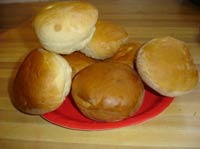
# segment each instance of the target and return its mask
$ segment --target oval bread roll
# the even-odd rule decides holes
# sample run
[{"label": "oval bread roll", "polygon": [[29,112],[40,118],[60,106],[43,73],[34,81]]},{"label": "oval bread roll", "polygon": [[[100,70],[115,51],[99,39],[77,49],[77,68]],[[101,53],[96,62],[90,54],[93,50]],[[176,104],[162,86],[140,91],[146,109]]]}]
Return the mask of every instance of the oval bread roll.
[{"label": "oval bread roll", "polygon": [[104,62],[100,62],[89,66],[78,73],[74,78],[72,84],[72,95],[75,102],[77,106],[84,115],[89,118],[98,121],[104,121],[109,122],[122,120],[127,118],[133,115],[137,112],[141,105],[143,101],[144,88],[142,82],[137,74],[132,68],[125,64],[120,63]]},{"label": "oval bread roll", "polygon": [[69,93],[71,86],[71,68],[65,59],[59,55],[51,52],[46,51],[42,49],[38,49],[32,51],[26,58],[20,67],[16,76],[14,83],[13,89],[14,97],[12,100],[16,108],[25,113],[34,114],[41,114],[52,111],[56,109],[64,102],[65,96]]},{"label": "oval bread roll", "polygon": [[122,44],[126,42],[128,38],[128,34],[124,28],[120,26],[116,25],[106,21],[97,21],[96,28],[96,30],[91,40],[87,46],[80,51],[86,54],[86,55],[95,59],[98,59],[103,60],[107,58],[112,57],[117,51]]},{"label": "oval bread roll", "polygon": [[165,37],[163,38],[154,39],[148,42],[142,47],[140,49],[138,53],[136,63],[137,69],[144,82],[159,93],[166,96],[172,96],[172,97],[181,95],[186,93],[192,90],[196,85],[198,81],[198,72],[188,49],[185,44],[181,41],[171,37]]},{"label": "oval bread roll", "polygon": [[44,48],[51,51],[62,54],[69,54],[73,52],[81,49],[85,47],[91,39],[95,30],[95,26],[98,16],[98,12],[96,8],[92,5],[86,2],[71,1],[67,2],[57,2],[47,6],[38,13],[35,18],[33,24],[36,34]]},{"label": "oval bread roll", "polygon": [[128,65],[133,68],[134,68],[134,66],[136,58],[137,53],[141,45],[140,43],[132,41],[130,41],[120,46],[119,50],[112,57],[106,60],[106,61],[117,62],[123,63]]},{"label": "oval bread roll", "polygon": [[93,64],[99,61],[96,60],[91,58],[86,56],[86,55],[78,51],[75,52],[71,53],[72,54],[63,55],[63,56],[67,61],[71,67],[72,69],[72,78],[81,70],[88,66]]}]

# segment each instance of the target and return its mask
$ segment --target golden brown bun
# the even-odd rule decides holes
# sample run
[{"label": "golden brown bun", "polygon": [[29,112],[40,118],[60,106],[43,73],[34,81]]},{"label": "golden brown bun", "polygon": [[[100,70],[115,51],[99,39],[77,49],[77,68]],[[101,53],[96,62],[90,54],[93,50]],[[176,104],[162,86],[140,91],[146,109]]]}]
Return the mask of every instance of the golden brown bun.
[{"label": "golden brown bun", "polygon": [[71,54],[65,55],[63,55],[64,57],[68,62],[72,69],[72,78],[81,70],[88,66],[97,62],[97,60],[91,58],[86,56],[86,55],[78,51],[72,53]]},{"label": "golden brown bun", "polygon": [[97,20],[98,14],[98,12],[96,8],[87,2],[69,1],[70,2],[57,2],[47,6],[38,13],[34,20],[33,24],[36,34],[44,48],[51,51],[58,53],[65,54],[69,54],[73,52],[81,49],[85,47],[91,39],[95,30],[95,25]]},{"label": "golden brown bun", "polygon": [[63,102],[66,96],[69,92],[71,85],[71,68],[65,59],[61,56],[51,52],[48,52],[42,49],[33,50],[26,58],[20,67],[16,76],[14,83],[14,87],[13,92],[14,94],[13,103],[17,108],[23,112],[31,114],[41,114],[52,111],[58,108]]},{"label": "golden brown bun", "polygon": [[82,49],[81,52],[85,53],[88,56],[97,59],[102,59],[102,60],[113,56],[117,51],[121,44],[125,43],[128,38],[128,34],[125,30],[125,29],[117,25],[113,24],[109,22],[103,21],[97,21],[96,28],[96,30],[93,36],[91,42],[90,40],[89,45]]},{"label": "golden brown bun", "polygon": [[119,50],[112,57],[106,60],[109,61],[118,62],[126,64],[133,68],[134,68],[134,64],[136,57],[138,51],[141,45],[140,43],[132,41],[128,42],[120,46]]},{"label": "golden brown bun", "polygon": [[78,73],[74,78],[72,84],[72,95],[75,102],[77,106],[84,115],[91,119],[99,121],[107,121],[105,122],[118,121],[127,118],[131,116],[138,110],[141,105],[143,100],[144,88],[142,82],[137,74],[132,68],[125,64],[120,63],[104,62],[100,62],[89,66]]},{"label": "golden brown bun", "polygon": [[184,43],[174,38],[170,37],[165,37],[163,38],[153,39],[144,45],[139,51],[137,57],[136,63],[138,71],[144,82],[152,88],[161,94],[167,96],[178,96],[188,92],[193,89],[196,85],[198,81],[198,73],[188,49]]}]

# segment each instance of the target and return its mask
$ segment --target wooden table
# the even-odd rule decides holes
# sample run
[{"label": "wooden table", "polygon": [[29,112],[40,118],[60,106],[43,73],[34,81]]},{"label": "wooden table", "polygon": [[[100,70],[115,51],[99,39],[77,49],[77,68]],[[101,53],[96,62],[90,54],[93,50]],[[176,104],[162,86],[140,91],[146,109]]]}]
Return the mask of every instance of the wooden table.
[{"label": "wooden table", "polygon": [[[92,149],[109,148],[114,149],[123,148],[127,149],[132,148],[180,148],[200,148],[200,84],[189,94],[176,98],[168,108],[158,116],[144,123],[113,130],[99,131],[82,131],[66,129],[49,123],[38,116],[32,116],[26,115],[16,110],[11,103],[10,98],[10,93],[12,82],[17,70],[23,59],[32,49],[40,46],[32,30],[31,21],[27,21],[46,3],[25,3],[19,4],[0,5],[0,96],[0,148],[28,148],[32,149],[57,148],[71,148]],[[139,41],[143,43],[155,37],[168,36],[173,36],[186,42],[189,47],[195,63],[200,72],[200,7],[186,0],[124,0],[112,1],[103,0],[99,1],[95,0],[89,0],[99,9],[100,19],[105,19],[124,26],[130,34],[130,38]]]}]

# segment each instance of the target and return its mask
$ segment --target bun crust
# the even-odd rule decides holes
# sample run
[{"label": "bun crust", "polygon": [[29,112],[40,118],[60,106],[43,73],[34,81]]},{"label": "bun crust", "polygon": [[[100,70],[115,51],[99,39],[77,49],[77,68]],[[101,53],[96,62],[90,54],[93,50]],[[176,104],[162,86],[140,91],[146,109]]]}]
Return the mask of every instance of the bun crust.
[{"label": "bun crust", "polygon": [[57,2],[50,5],[41,10],[35,18],[33,24],[36,34],[44,48],[51,51],[62,54],[69,54],[73,52],[81,49],[85,47],[91,39],[95,30],[95,25],[97,20],[98,14],[98,12],[96,8],[90,4],[86,2],[80,2],[73,1],[69,2]]},{"label": "bun crust", "polygon": [[118,62],[126,64],[133,68],[134,68],[134,64],[136,59],[136,56],[138,51],[141,46],[141,44],[137,42],[131,41],[129,42],[128,42],[120,46],[119,51],[118,49],[117,53],[113,54],[115,55],[110,58],[106,60],[108,61],[117,62]]},{"label": "bun crust", "polygon": [[88,56],[96,59],[100,59],[102,60],[113,56],[117,51],[120,46],[127,41],[128,37],[128,34],[125,29],[120,26],[113,24],[109,22],[103,21],[97,21],[96,28],[96,30],[91,40],[86,48],[84,48],[80,51],[86,54]]},{"label": "bun crust", "polygon": [[144,88],[142,83],[139,77],[135,71],[125,64],[119,63],[104,62],[100,62],[89,66],[78,73],[74,78],[72,84],[72,95],[75,102],[77,106],[84,115],[91,119],[99,121],[107,121],[105,122],[118,121],[127,118],[131,116],[138,110],[141,105],[143,100]]},{"label": "bun crust", "polygon": [[158,92],[163,95],[168,96],[178,96],[188,92],[192,90],[196,85],[198,81],[198,72],[188,49],[185,44],[181,41],[171,37],[167,37],[161,38],[151,40],[142,47],[140,49],[137,56],[136,65],[139,73],[145,83]]},{"label": "bun crust", "polygon": [[31,114],[41,114],[52,111],[58,108],[63,102],[66,96],[69,92],[71,85],[71,68],[67,62],[64,58],[56,54],[46,51],[42,49],[33,50],[26,58],[20,67],[16,76],[14,83],[13,93],[14,93],[13,103],[20,111]]},{"label": "bun crust", "polygon": [[81,70],[88,66],[93,64],[97,62],[98,62],[98,61],[89,57],[88,57],[82,53],[78,51],[72,53],[71,54],[65,55],[62,56],[68,61],[68,62],[72,69],[72,78]]}]

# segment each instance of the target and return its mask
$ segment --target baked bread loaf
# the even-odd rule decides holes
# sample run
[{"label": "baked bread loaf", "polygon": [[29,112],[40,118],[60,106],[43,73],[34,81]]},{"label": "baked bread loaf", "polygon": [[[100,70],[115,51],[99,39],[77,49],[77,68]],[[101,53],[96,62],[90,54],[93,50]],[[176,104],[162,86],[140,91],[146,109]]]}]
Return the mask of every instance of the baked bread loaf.
[{"label": "baked bread loaf", "polygon": [[78,73],[74,78],[72,82],[72,96],[77,106],[84,115],[89,118],[98,121],[103,121],[107,122],[118,121],[125,119],[135,114],[135,112],[139,109],[141,105],[143,100],[144,88],[142,82],[137,74],[132,68],[125,64],[120,63],[106,62],[100,62],[89,66]]},{"label": "baked bread loaf", "polygon": [[71,68],[65,59],[61,56],[51,52],[42,49],[38,49],[32,51],[25,59],[19,69],[15,79],[13,89],[14,97],[12,100],[16,108],[25,113],[34,114],[41,114],[52,111],[56,109],[64,102],[65,96],[69,93],[71,86]]},{"label": "baked bread loaf", "polygon": [[95,26],[98,16],[98,12],[96,8],[92,5],[86,2],[70,1],[66,2],[57,2],[47,6],[38,13],[34,19],[33,24],[36,34],[44,48],[51,51],[62,54],[69,54],[73,52],[81,49],[85,47],[91,39],[95,30]]},{"label": "baked bread loaf", "polygon": [[102,60],[113,56],[117,51],[122,44],[126,42],[128,38],[128,34],[125,29],[120,26],[116,25],[106,21],[97,21],[96,28],[96,30],[91,40],[87,46],[80,51],[84,53],[88,56],[93,58]]},{"label": "baked bread loaf", "polygon": [[119,50],[112,57],[107,59],[106,61],[118,62],[126,64],[133,68],[134,68],[134,64],[136,59],[136,56],[138,51],[141,46],[141,44],[137,42],[133,41],[130,41],[120,46]]},{"label": "baked bread loaf", "polygon": [[64,55],[63,56],[67,61],[71,67],[72,69],[72,78],[81,70],[88,66],[97,62],[98,62],[98,61],[89,57],[88,57],[84,54],[78,51],[74,52],[70,54]]},{"label": "baked bread loaf", "polygon": [[185,44],[181,41],[171,37],[160,38],[154,39],[146,43],[145,45],[141,47],[138,53],[136,63],[137,69],[140,75],[144,82],[152,88],[159,93],[163,95],[172,97],[181,95],[190,91],[195,87],[198,81],[198,72],[188,49]]}]

